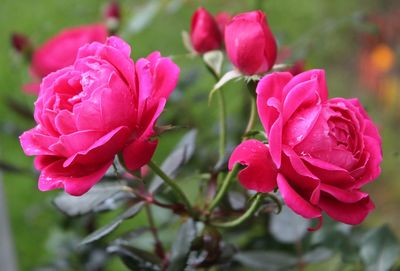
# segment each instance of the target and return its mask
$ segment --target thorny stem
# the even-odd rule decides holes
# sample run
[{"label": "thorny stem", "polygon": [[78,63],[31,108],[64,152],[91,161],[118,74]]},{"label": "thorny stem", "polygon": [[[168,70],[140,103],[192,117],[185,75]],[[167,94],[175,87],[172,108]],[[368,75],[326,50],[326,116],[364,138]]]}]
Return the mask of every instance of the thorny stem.
[{"label": "thorny stem", "polygon": [[254,215],[254,214],[258,209],[264,196],[262,193],[257,193],[259,194],[256,194],[254,199],[251,204],[251,206],[247,209],[245,213],[239,217],[231,221],[225,222],[215,222],[210,225],[212,225],[216,227],[224,228],[228,228],[236,226],[240,224]]},{"label": "thorny stem", "polygon": [[175,181],[170,178],[162,169],[151,160],[148,164],[148,165],[154,172],[156,174],[170,187],[173,191],[182,201],[191,217],[196,217],[196,215],[192,208],[190,203],[188,199],[184,193],[180,188],[175,182]]}]

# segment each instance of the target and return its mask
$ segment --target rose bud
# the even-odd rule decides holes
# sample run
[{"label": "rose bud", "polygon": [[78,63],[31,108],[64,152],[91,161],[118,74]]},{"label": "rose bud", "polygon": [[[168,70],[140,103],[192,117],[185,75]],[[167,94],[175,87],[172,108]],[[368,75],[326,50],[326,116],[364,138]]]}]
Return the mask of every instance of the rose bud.
[{"label": "rose bud", "polygon": [[204,53],[210,51],[215,50],[220,48],[222,44],[222,36],[220,32],[219,27],[216,21],[210,13],[204,8],[200,7],[195,12],[192,17],[191,26],[190,36],[192,45],[196,52],[200,53]]},{"label": "rose bud", "polygon": [[380,173],[380,163],[382,159],[381,139],[378,130],[357,99],[332,98],[328,100],[328,91],[323,70],[311,70],[294,76],[287,72],[274,73],[264,77],[257,86],[257,105],[258,113],[268,139],[268,144],[255,140],[248,140],[240,144],[234,151],[229,161],[230,170],[237,163],[247,166],[238,175],[240,182],[245,188],[262,192],[272,192],[277,186],[286,205],[298,214],[308,219],[317,218],[322,222],[322,211],[335,220],[351,225],[360,224],[375,207],[368,194],[360,190],[364,185],[376,179]]},{"label": "rose bud", "polygon": [[114,0],[109,2],[104,11],[104,17],[108,28],[111,33],[116,33],[118,29],[120,23],[121,15],[120,7],[117,1],[115,0]]},{"label": "rose bud", "polygon": [[118,37],[109,37],[105,43],[94,42],[81,47],[74,63],[48,75],[43,79],[39,95],[35,105],[34,115],[37,126],[21,135],[20,139],[21,145],[26,155],[36,156],[35,167],[41,171],[39,178],[39,190],[44,191],[62,188],[69,194],[78,196],[84,194],[101,179],[112,164],[117,153],[121,156],[126,167],[132,171],[138,170],[149,162],[157,146],[157,140],[153,140],[155,123],[163,110],[168,97],[178,83],[179,67],[169,59],[161,57],[159,52],[152,53],[147,58],[143,58],[134,63],[130,56],[131,52],[130,46]]},{"label": "rose bud", "polygon": [[12,33],[11,38],[11,43],[13,47],[16,51],[17,52],[22,55],[27,55],[25,56],[30,57],[30,55],[32,52],[33,47],[31,43],[29,38],[25,35],[20,33]]},{"label": "rose bud", "polygon": [[229,13],[225,12],[219,12],[215,17],[215,19],[218,25],[221,35],[223,36],[225,31],[226,25],[230,22],[231,18],[231,15]]},{"label": "rose bud", "polygon": [[38,94],[39,90],[39,83],[37,82],[52,72],[53,72],[70,65],[74,63],[79,48],[84,45],[95,41],[104,42],[108,34],[107,28],[103,25],[100,24],[96,25],[90,25],[64,29],[63,31],[50,39],[34,51],[30,68],[31,74],[35,82],[23,86],[25,91]]},{"label": "rose bud", "polygon": [[265,15],[262,11],[252,11],[235,16],[226,27],[225,32],[225,45],[228,56],[232,63],[243,73],[247,75],[251,75],[264,73],[271,69],[275,62],[277,54],[277,47],[275,39],[268,25]]}]

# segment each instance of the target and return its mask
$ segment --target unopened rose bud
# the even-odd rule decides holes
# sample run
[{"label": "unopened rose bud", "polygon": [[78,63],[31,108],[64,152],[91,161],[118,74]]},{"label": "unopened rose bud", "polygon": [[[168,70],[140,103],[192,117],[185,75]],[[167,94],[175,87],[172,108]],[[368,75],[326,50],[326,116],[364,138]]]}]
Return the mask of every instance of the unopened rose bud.
[{"label": "unopened rose bud", "polygon": [[199,53],[203,53],[220,48],[222,44],[222,35],[220,32],[219,27],[216,21],[210,13],[205,9],[201,7],[196,10],[192,17],[191,26],[190,36],[193,48]]},{"label": "unopened rose bud", "polygon": [[226,12],[219,12],[215,17],[217,23],[221,34],[223,36],[224,34],[226,25],[232,20],[230,19],[232,19],[230,14]]},{"label": "unopened rose bud", "polygon": [[12,33],[11,37],[11,41],[12,47],[20,54],[29,57],[31,56],[33,47],[29,39],[26,35],[19,33]]},{"label": "unopened rose bud", "polygon": [[232,63],[244,74],[251,75],[264,73],[271,69],[275,62],[277,54],[277,47],[275,38],[269,28],[265,15],[262,11],[253,11],[236,15],[226,27],[225,32],[225,44],[228,56]]},{"label": "unopened rose bud", "polygon": [[114,0],[109,2],[105,8],[104,13],[104,17],[106,21],[106,23],[110,32],[113,33],[117,32],[117,31],[119,27],[121,16],[120,6],[118,2]]}]

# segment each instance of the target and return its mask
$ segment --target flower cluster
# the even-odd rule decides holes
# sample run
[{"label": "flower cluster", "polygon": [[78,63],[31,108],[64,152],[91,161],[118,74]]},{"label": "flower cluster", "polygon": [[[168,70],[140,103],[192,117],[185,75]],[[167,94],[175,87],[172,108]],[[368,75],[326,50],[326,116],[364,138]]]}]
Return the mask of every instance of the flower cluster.
[{"label": "flower cluster", "polygon": [[[265,141],[249,139],[237,146],[230,157],[228,168],[232,170],[240,164],[246,166],[238,174],[239,181],[246,189],[268,194],[278,188],[285,204],[298,214],[308,219],[316,218],[322,221],[323,211],[334,219],[347,224],[360,224],[374,207],[368,194],[360,190],[363,186],[377,178],[380,173],[381,151],[381,140],[377,129],[357,99],[329,98],[324,70],[311,70],[303,72],[302,64],[289,72],[274,72],[265,74],[273,68],[277,58],[277,42],[262,11],[247,12],[233,17],[226,13],[221,13],[214,17],[204,8],[199,8],[192,17],[190,38],[195,51],[200,54],[225,47],[229,60],[245,79],[255,75],[262,77],[256,88],[256,107],[266,136]],[[71,195],[82,195],[101,180],[117,154],[128,171],[134,171],[150,162],[157,145],[154,126],[178,80],[179,68],[175,63],[155,52],[135,63],[130,58],[130,46],[117,36],[107,37],[107,31],[102,24],[66,30],[34,52],[31,71],[36,77],[43,78],[35,108],[34,116],[37,126],[20,136],[21,145],[26,154],[36,156],[35,167],[40,171],[39,190],[62,188]],[[179,189],[177,195],[183,200],[189,214],[198,218],[183,194]],[[208,210],[209,215],[226,191],[222,189]],[[164,173],[156,170],[173,189],[177,189]]]}]

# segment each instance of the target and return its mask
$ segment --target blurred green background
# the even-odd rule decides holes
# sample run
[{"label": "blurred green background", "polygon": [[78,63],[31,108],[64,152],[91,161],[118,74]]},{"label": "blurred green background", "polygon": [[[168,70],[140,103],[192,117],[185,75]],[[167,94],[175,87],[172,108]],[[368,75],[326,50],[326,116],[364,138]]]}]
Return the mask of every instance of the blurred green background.
[{"label": "blurred green background", "polygon": [[[359,55],[370,48],[362,33],[377,31],[364,20],[366,14],[379,14],[383,16],[400,7],[399,1],[383,1],[343,0],[331,1],[309,0],[228,1],[192,1],[186,0],[158,1],[120,0],[123,16],[121,36],[133,46],[133,59],[144,56],[157,49],[164,55],[186,55],[181,39],[181,30],[189,30],[191,13],[201,4],[212,12],[227,11],[233,14],[261,7],[267,13],[270,26],[278,38],[280,47],[289,46],[295,58],[305,58],[307,68],[322,68],[326,70],[330,96],[359,97],[378,126],[382,134],[384,158],[381,177],[366,187],[376,205],[376,210],[365,220],[365,225],[380,225],[386,223],[400,235],[400,213],[398,209],[400,202],[400,155],[398,98],[399,84],[398,62],[399,45],[392,41],[386,41],[394,56],[394,63],[384,75],[393,79],[388,84],[369,90],[360,79]],[[27,171],[33,170],[32,158],[25,157],[19,145],[18,136],[22,131],[33,127],[33,122],[23,118],[17,113],[10,109],[10,100],[17,101],[27,109],[32,110],[35,97],[22,93],[21,86],[29,81],[28,65],[10,47],[10,34],[15,31],[27,34],[35,44],[39,45],[65,27],[94,23],[102,20],[102,10],[107,1],[91,0],[35,0],[1,0],[0,8],[0,160]],[[29,270],[50,260],[54,255],[52,243],[65,219],[51,204],[51,199],[56,195],[55,191],[44,193],[38,191],[36,179],[28,174],[4,172],[5,194],[20,270]],[[199,128],[199,147],[203,143],[211,150],[216,146],[216,142],[217,124],[216,103],[207,108],[207,94],[214,81],[202,66],[200,60],[178,56],[173,59],[182,67],[181,82],[194,81],[180,90],[167,105],[167,110],[160,122]],[[241,126],[240,99],[245,96],[232,94],[242,89],[241,83],[231,83],[225,90],[228,94],[230,126]],[[164,157],[182,133],[177,132],[168,134],[161,139],[157,153],[157,159]],[[146,223],[139,217],[124,224],[125,229]],[[123,270],[121,266],[111,270]],[[101,217],[107,221],[107,214]]]}]

